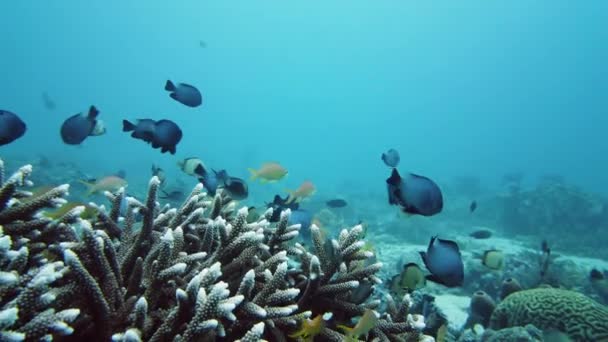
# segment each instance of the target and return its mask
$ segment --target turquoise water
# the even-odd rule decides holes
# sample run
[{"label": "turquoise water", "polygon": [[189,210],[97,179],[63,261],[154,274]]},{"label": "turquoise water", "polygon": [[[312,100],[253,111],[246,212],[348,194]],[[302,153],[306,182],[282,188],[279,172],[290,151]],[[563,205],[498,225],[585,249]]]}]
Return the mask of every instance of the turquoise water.
[{"label": "turquoise water", "polygon": [[[545,173],[559,174],[593,192],[608,193],[608,163],[604,163],[608,145],[606,141],[608,77],[608,4],[604,1],[517,1],[484,3],[473,1],[423,3],[410,1],[163,1],[45,2],[25,0],[0,3],[3,88],[0,94],[1,107],[19,114],[28,125],[26,136],[0,150],[3,156],[46,156],[52,160],[74,160],[85,172],[98,176],[125,168],[130,178],[140,174],[149,177],[150,164],[156,163],[178,178],[177,159],[196,155],[215,168],[226,168],[237,177],[248,177],[247,167],[255,167],[268,160],[280,161],[290,172],[288,179],[277,185],[251,187],[252,198],[263,198],[310,178],[327,197],[348,187],[383,192],[387,172],[378,155],[391,146],[402,152],[401,167],[445,182],[462,175],[480,177],[491,186],[506,172],[522,171],[529,180]],[[160,153],[120,131],[122,118],[168,118],[180,124],[185,134],[175,156]],[[108,128],[106,136],[90,138],[77,147],[63,145],[57,134],[62,120],[95,104]],[[163,88],[166,79],[193,84],[203,91],[204,106],[193,110],[169,99]],[[58,106],[53,111],[45,110],[41,97],[45,90]]]}]

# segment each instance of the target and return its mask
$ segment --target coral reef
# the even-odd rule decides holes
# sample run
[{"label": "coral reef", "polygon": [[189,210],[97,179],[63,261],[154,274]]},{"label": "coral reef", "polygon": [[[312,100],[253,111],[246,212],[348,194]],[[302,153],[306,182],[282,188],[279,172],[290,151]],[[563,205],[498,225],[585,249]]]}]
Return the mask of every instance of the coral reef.
[{"label": "coral reef", "polygon": [[533,325],[527,325],[523,327],[515,327],[502,329],[498,331],[492,330],[486,330],[481,337],[481,342],[539,342],[544,341],[542,332]]},{"label": "coral reef", "polygon": [[[55,220],[41,214],[43,209],[64,205],[69,186],[62,185],[35,197],[25,191],[32,168],[26,165],[4,182],[0,176],[0,332],[3,340],[59,339],[101,341],[160,341],[227,340],[255,341],[261,339],[284,341],[311,317],[331,313],[320,334],[325,341],[341,341],[346,337],[337,330],[338,325],[349,326],[368,309],[378,309],[379,301],[370,299],[382,264],[375,262],[374,254],[363,249],[361,225],[342,230],[336,240],[325,240],[316,225],[312,227],[312,250],[294,242],[300,225],[288,225],[290,210],[282,212],[279,223],[269,224],[270,209],[257,222],[247,223],[247,208],[235,210],[235,202],[220,192],[214,198],[207,197],[199,183],[179,208],[161,207],[157,201],[158,177],[151,178],[145,202],[126,196],[123,188],[114,194],[106,193],[111,203],[110,209],[91,203],[96,212],[93,219],[83,219],[84,206],[77,206]],[[398,305],[391,302],[366,337],[383,341],[428,340],[421,332],[425,325],[421,316],[408,313],[412,300],[406,295]],[[120,207],[126,199],[127,207],[123,213]]]},{"label": "coral reef", "polygon": [[608,339],[608,309],[604,306],[577,292],[551,288],[538,288],[527,290],[523,290],[512,293],[499,303],[491,316],[490,325],[491,329],[499,329],[532,324],[540,329],[554,329],[568,334],[571,339],[578,341],[602,341]]},{"label": "coral reef", "polygon": [[[502,198],[502,212],[501,225],[507,228],[510,232],[528,235],[532,232],[542,238],[560,235],[559,241],[555,241],[560,249],[604,257],[607,255],[604,246],[594,237],[603,235],[608,217],[608,203],[599,196],[587,193],[578,188],[558,180],[549,180],[540,183],[536,188],[529,190],[521,190],[513,192]],[[585,234],[579,233],[585,230]],[[584,251],[580,247],[584,245]]]}]

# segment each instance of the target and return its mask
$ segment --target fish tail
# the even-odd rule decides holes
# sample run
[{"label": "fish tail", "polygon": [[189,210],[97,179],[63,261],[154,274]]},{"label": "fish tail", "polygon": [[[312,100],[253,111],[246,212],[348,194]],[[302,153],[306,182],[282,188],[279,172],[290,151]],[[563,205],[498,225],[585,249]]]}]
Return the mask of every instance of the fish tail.
[{"label": "fish tail", "polygon": [[287,192],[288,192],[289,195],[286,201],[285,200],[285,204],[289,204],[293,202],[293,201],[297,199],[297,195],[296,197],[295,192],[289,189],[284,190]]},{"label": "fish tail", "polygon": [[255,169],[249,168],[248,167],[248,171],[251,173],[250,180],[253,181],[258,178],[258,173]]},{"label": "fish tail", "polygon": [[351,333],[353,330],[353,328],[343,325],[337,325],[337,328],[342,330],[343,331],[344,331],[347,336],[348,337],[352,337],[351,334]]},{"label": "fish tail", "polygon": [[95,193],[96,192],[94,186],[94,184],[87,182],[83,180],[78,180],[78,182],[86,186],[87,188],[87,192],[86,190],[85,196],[88,197]]},{"label": "fish tail", "polygon": [[134,131],[136,127],[134,124],[127,120],[123,120],[123,132]]},{"label": "fish tail", "polygon": [[166,81],[165,90],[168,91],[175,91],[175,89],[176,89],[174,84],[169,80]]},{"label": "fish tail", "polygon": [[99,110],[93,105],[91,105],[89,109],[88,116],[89,118],[94,119],[98,116],[99,112]]}]

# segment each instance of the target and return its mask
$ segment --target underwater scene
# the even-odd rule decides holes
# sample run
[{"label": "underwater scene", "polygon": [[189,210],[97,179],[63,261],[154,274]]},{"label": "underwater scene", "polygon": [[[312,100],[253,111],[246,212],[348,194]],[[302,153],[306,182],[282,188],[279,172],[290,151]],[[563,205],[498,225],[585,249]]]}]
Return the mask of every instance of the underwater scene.
[{"label": "underwater scene", "polygon": [[478,1],[338,0],[332,1],[222,0],[144,1],[23,0],[0,2],[2,88],[0,92],[0,341],[327,341],[488,342],[565,341],[608,342],[608,1]]}]

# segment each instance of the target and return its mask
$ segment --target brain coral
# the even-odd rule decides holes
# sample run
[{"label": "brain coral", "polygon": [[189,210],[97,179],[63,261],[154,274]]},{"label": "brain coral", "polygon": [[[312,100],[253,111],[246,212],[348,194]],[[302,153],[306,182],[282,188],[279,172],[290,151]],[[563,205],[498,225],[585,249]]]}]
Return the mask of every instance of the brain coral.
[{"label": "brain coral", "polygon": [[608,308],[596,302],[582,294],[572,291],[550,288],[538,288],[515,292],[504,299],[496,308],[491,317],[490,328],[495,329],[532,324],[540,329],[547,329],[551,328],[559,330],[567,334],[576,341],[608,341]]}]

